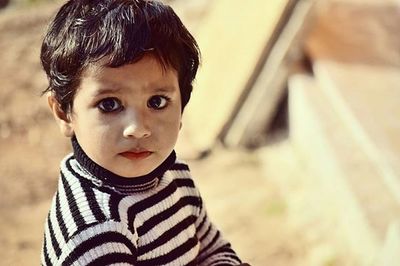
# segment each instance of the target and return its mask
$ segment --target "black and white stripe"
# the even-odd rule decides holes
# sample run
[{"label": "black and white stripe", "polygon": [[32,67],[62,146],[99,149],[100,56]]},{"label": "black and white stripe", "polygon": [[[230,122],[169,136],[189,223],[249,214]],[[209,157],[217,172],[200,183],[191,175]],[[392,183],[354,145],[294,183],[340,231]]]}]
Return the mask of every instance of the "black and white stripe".
[{"label": "black and white stripe", "polygon": [[190,175],[189,168],[181,162],[177,161],[164,172],[162,177],[157,177],[157,187],[152,186],[145,190],[136,190],[131,186],[128,190],[133,193],[126,194],[127,189],[122,187],[115,187],[105,182],[96,182],[96,177],[86,170],[71,153],[61,163],[60,179],[58,189],[54,197],[46,223],[41,260],[43,265],[106,265],[119,263],[123,265],[237,265],[241,262],[228,243],[222,238],[221,234],[209,220],[205,210],[199,193]]}]

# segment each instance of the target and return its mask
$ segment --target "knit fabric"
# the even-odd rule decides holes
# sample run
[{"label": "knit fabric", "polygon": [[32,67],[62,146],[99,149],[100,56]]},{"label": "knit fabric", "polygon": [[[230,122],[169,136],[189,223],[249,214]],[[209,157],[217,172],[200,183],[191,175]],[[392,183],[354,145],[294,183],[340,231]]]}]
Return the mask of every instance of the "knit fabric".
[{"label": "knit fabric", "polygon": [[61,163],[60,180],[46,221],[43,245],[41,257],[42,265],[185,265],[239,265],[240,261],[231,247],[214,225],[209,220],[200,195],[191,177],[188,166],[177,159],[174,152],[155,170],[146,176],[131,178],[122,178],[93,163],[74,140],[74,153],[67,156]]}]

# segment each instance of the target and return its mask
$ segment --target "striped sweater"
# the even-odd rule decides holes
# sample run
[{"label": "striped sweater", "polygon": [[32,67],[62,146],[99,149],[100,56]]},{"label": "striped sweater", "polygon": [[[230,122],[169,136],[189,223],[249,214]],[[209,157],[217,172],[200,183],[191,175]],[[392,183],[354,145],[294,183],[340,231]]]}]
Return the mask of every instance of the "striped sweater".
[{"label": "striped sweater", "polygon": [[148,175],[131,179],[120,177],[94,163],[83,151],[77,142],[73,141],[74,153],[67,156],[61,163],[60,180],[46,221],[43,245],[41,257],[42,265],[174,265],[238,265],[241,261],[208,218],[201,197],[192,179],[187,165],[177,160],[174,152],[155,170]]}]

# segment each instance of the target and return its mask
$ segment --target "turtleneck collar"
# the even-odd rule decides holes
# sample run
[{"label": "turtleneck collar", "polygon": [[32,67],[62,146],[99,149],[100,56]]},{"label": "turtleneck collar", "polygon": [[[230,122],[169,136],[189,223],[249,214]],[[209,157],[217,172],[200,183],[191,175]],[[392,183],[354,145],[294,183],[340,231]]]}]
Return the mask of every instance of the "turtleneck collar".
[{"label": "turtleneck collar", "polygon": [[74,155],[78,163],[91,175],[95,178],[98,179],[96,183],[112,188],[122,194],[129,194],[135,192],[144,191],[149,190],[157,186],[162,176],[176,161],[176,155],[174,151],[155,169],[148,174],[142,176],[130,177],[124,177],[116,174],[104,168],[89,158],[87,154],[82,149],[75,136],[71,138]]}]

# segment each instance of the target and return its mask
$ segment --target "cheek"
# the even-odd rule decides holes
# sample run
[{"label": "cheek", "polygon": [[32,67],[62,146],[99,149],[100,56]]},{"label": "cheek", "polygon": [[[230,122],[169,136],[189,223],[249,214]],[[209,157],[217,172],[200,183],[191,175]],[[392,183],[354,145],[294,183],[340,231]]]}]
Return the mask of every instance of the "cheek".
[{"label": "cheek", "polygon": [[153,130],[154,130],[159,134],[169,138],[169,139],[174,138],[176,138],[179,132],[180,128],[181,119],[180,110],[179,112],[175,112],[167,113],[164,115],[157,118],[159,119],[154,120],[153,125]]},{"label": "cheek", "polygon": [[104,119],[100,119],[95,113],[91,114],[87,113],[86,114],[82,114],[76,119],[74,124],[75,134],[80,138],[85,140],[85,142],[89,143],[94,146],[98,146],[100,142],[101,143],[107,142],[114,141],[114,136],[119,129],[119,125],[115,123],[111,120],[105,121]]},{"label": "cheek", "polygon": [[92,121],[92,124],[88,124],[76,132],[76,136],[80,144],[87,155],[102,166],[109,161],[110,157],[117,146],[118,141],[118,137],[111,128],[111,126],[101,125],[102,126],[96,125]]}]

